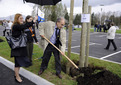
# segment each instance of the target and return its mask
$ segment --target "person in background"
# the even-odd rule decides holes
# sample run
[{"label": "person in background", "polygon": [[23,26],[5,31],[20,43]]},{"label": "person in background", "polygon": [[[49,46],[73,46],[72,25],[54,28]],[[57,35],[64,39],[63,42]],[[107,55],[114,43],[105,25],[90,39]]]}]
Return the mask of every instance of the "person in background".
[{"label": "person in background", "polygon": [[[40,25],[42,26],[38,28],[41,30],[40,31],[40,35],[43,40],[44,40],[44,36],[48,36],[46,37],[51,41],[49,42],[53,43],[57,48],[62,47],[60,48],[62,52],[61,53],[63,56],[65,51],[66,45],[66,32],[64,28],[63,27],[65,24],[65,19],[63,18],[58,18],[56,22],[56,26],[54,22],[49,21],[49,23],[53,23],[48,26],[51,26],[51,29],[47,28],[49,29],[45,29],[45,30],[49,30],[47,31],[51,33],[47,34],[46,34],[48,32],[45,32],[45,34],[44,33],[44,27],[41,27],[43,26],[47,27],[45,26],[47,26],[45,22],[44,25]],[[41,65],[40,70],[38,73],[38,75],[41,75],[47,67],[48,65],[48,63],[50,59],[52,53],[54,54],[55,60],[56,75],[61,79],[62,79],[61,72],[61,68],[60,55],[59,51],[50,44],[48,43],[47,47],[45,48],[42,61]]]},{"label": "person in background", "polygon": [[[14,59],[15,63],[15,68],[14,69],[15,73],[14,77],[16,82],[21,83],[22,83],[22,80],[19,74],[20,67],[28,67],[32,65],[28,57],[27,56],[27,48],[25,47],[19,47],[21,48],[11,49],[11,57],[14,57],[15,61]],[[34,22],[32,21],[33,22],[29,22],[25,24],[22,22],[24,22],[22,14],[17,13],[16,15],[15,13],[14,21],[12,27],[11,31],[12,29],[12,37],[17,38],[21,35],[23,34],[21,33],[25,30],[23,29],[27,29],[32,26],[33,26]]]},{"label": "person in background", "polygon": [[[38,19],[37,18],[35,25],[36,23],[37,30],[38,28],[38,26],[41,21],[41,18],[40,20]],[[38,16],[37,15],[37,17],[38,17]]]},{"label": "person in background", "polygon": [[[27,35],[27,49],[28,57],[32,63],[32,59],[33,49],[33,43],[35,39],[35,41],[38,45],[38,41],[36,37],[35,28],[35,23],[33,26],[29,27],[29,28],[24,30],[24,31]],[[33,18],[32,16],[28,15],[25,20],[25,23],[32,22]],[[35,17],[36,19],[38,18],[36,17]],[[33,41],[33,39],[34,39],[34,40]]]},{"label": "person in background", "polygon": [[103,31],[104,33],[108,31],[107,30],[105,23],[104,25],[103,23],[101,27],[103,28]]},{"label": "person in background", "polygon": [[97,22],[94,26],[94,32],[96,32],[97,27],[98,23]]},{"label": "person in background", "polygon": [[8,37],[11,32],[11,28],[13,23],[9,20],[8,24],[8,28],[7,26],[6,29],[8,35]]},{"label": "person in background", "polygon": [[115,37],[116,27],[115,27],[113,22],[112,24],[111,22],[110,27],[107,34],[108,43],[106,47],[107,48],[103,48],[107,50],[108,50],[110,46],[110,44],[111,42],[114,48],[114,51],[118,50],[117,49],[117,47],[114,41]]},{"label": "person in background", "polygon": [[6,29],[8,26],[8,22],[5,20],[4,19],[2,24],[4,28],[5,28],[3,32],[3,36],[5,36]]},{"label": "person in background", "polygon": [[110,23],[111,25],[110,21],[107,25],[107,29],[108,31],[111,26]]},{"label": "person in background", "polygon": [[101,31],[100,30],[100,24],[98,22],[97,28],[97,32]]}]

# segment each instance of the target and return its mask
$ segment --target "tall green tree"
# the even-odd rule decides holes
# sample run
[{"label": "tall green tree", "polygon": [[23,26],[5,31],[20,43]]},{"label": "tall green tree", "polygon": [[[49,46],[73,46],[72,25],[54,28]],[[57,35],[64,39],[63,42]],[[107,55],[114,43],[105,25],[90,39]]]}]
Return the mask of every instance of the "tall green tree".
[{"label": "tall green tree", "polygon": [[75,24],[73,25],[78,25],[78,28],[81,23],[81,14],[77,14],[73,22]]},{"label": "tall green tree", "polygon": [[95,24],[94,15],[94,11],[91,15],[91,24],[94,25]]},{"label": "tall green tree", "polygon": [[53,11],[51,16],[51,20],[55,22],[56,22],[57,16],[55,12],[56,11]]},{"label": "tall green tree", "polygon": [[[49,6],[39,6],[39,9],[43,12],[44,12],[45,15],[45,20],[48,20],[48,16],[54,16],[52,15],[55,12],[56,15],[57,15],[57,17],[64,17],[67,12],[66,8],[67,9],[66,6],[63,6],[62,3],[58,3],[58,4],[56,4],[55,6],[49,5]],[[53,12],[53,11],[55,11]]]},{"label": "tall green tree", "polygon": [[68,12],[66,13],[64,18],[69,22],[69,17]]},{"label": "tall green tree", "polygon": [[32,14],[31,14],[33,17],[37,15],[37,5],[34,5],[33,7]]}]

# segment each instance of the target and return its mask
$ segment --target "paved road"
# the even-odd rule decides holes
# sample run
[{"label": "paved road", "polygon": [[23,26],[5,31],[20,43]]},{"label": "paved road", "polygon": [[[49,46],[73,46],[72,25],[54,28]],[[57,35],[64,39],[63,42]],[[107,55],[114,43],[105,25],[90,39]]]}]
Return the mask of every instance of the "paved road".
[{"label": "paved road", "polygon": [[[114,49],[112,45],[112,43],[109,50],[107,50],[103,49],[105,48],[108,42],[106,37],[106,33],[100,32],[96,32],[94,33],[90,33],[90,42],[89,46],[90,46],[89,56],[92,57],[105,60],[118,63],[121,64],[121,43],[120,45],[121,40],[121,36],[120,34],[116,34],[115,42],[118,48],[117,51],[112,50]],[[78,31],[74,31],[72,34],[72,45],[71,49],[72,47],[72,52],[79,54],[80,50],[80,38],[81,32]],[[67,37],[67,43],[68,41],[68,36]],[[68,33],[66,34],[68,35]]]},{"label": "paved road", "polygon": [[[20,85],[19,83],[15,82],[14,75],[14,71],[10,69],[1,63],[0,64],[0,85]],[[37,85],[35,84],[22,76],[22,77],[24,81],[25,82],[21,83],[21,85]]]},{"label": "paved road", "polygon": [[[118,48],[117,51],[113,51],[112,43],[109,50],[105,50],[104,48],[105,48],[108,42],[107,43],[106,33],[100,32],[93,32],[95,33],[90,33],[90,45],[89,45],[90,47],[89,56],[92,57],[105,60],[121,64],[121,43],[120,45],[121,39],[121,34],[116,34],[116,36],[115,41]],[[79,31],[73,31],[72,36],[72,45],[71,49],[72,47],[72,52],[75,53],[79,54],[80,48],[80,38],[81,32]],[[39,31],[37,28],[36,32],[38,40],[40,40]],[[0,25],[0,36],[2,36],[2,33],[3,29]],[[66,42],[68,47],[68,31],[67,33],[67,39]]]}]

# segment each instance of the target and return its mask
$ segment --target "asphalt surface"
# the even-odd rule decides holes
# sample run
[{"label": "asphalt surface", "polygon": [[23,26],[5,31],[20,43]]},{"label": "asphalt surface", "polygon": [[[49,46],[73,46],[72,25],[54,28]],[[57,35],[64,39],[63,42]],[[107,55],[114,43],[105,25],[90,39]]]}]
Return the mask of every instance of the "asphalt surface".
[{"label": "asphalt surface", "polygon": [[14,76],[14,71],[10,69],[1,63],[0,64],[0,85],[37,85],[27,79],[20,75],[23,80],[23,82],[21,84],[15,81]]},{"label": "asphalt surface", "polygon": [[[121,43],[120,45],[121,39],[121,34],[116,34],[116,37],[114,41],[115,41],[117,48],[117,50],[116,51],[112,50],[114,49],[111,43],[109,50],[105,50],[104,48],[105,48],[108,42],[107,38],[106,37],[106,33],[102,32],[92,32],[94,33],[90,33],[90,42],[89,47],[90,45],[89,49],[90,48],[89,52],[89,56],[91,57],[100,59],[110,61],[116,63],[121,64]],[[74,31],[72,34],[72,44],[71,49],[72,47],[71,51],[74,53],[75,53],[79,54],[80,52],[80,38],[81,32],[77,31]],[[67,37],[67,47],[68,45],[68,36]],[[68,35],[68,33],[66,34]]]}]

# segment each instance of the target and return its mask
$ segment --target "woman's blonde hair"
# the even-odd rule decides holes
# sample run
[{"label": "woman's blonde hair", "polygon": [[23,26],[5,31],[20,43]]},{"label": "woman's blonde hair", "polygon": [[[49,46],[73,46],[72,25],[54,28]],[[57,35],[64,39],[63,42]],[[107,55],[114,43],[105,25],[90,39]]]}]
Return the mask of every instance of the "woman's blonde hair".
[{"label": "woman's blonde hair", "polygon": [[18,20],[20,16],[21,16],[23,15],[18,13],[16,14],[15,15],[13,25],[16,24],[20,24]]}]

